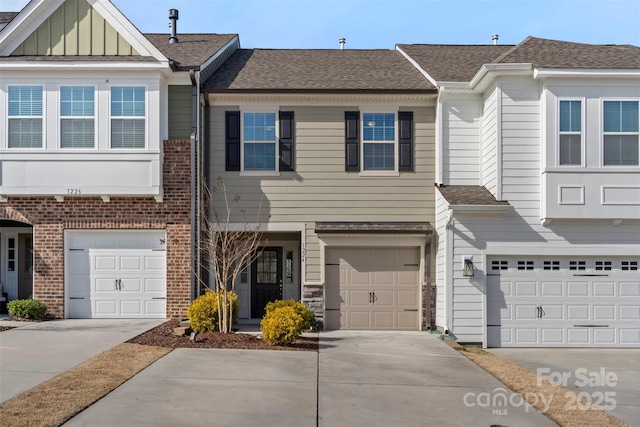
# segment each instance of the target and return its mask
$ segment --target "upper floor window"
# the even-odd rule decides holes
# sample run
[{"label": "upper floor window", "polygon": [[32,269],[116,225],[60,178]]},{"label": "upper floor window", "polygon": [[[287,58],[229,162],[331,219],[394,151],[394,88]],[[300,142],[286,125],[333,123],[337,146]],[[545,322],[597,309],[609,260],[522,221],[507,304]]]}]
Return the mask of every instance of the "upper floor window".
[{"label": "upper floor window", "polygon": [[261,113],[247,113],[243,113],[243,135],[242,139],[243,149],[243,171],[276,171],[276,113],[271,112]]},{"label": "upper floor window", "polygon": [[90,86],[62,86],[60,89],[60,144],[61,148],[93,148],[95,144],[95,114],[94,87]]},{"label": "upper floor window", "polygon": [[8,148],[41,148],[43,141],[43,90],[42,86],[8,86]]},{"label": "upper floor window", "polygon": [[395,170],[396,133],[395,128],[395,113],[363,113],[363,170],[367,171],[370,170]]},{"label": "upper floor window", "polygon": [[606,166],[612,165],[629,166],[635,166],[639,165],[639,101],[603,101],[603,164]]},{"label": "upper floor window", "polygon": [[145,88],[137,86],[133,87],[119,87],[113,86],[111,90],[111,148],[145,148],[145,117],[146,111]]},{"label": "upper floor window", "polygon": [[579,100],[561,100],[559,104],[559,165],[582,165],[582,102]]}]

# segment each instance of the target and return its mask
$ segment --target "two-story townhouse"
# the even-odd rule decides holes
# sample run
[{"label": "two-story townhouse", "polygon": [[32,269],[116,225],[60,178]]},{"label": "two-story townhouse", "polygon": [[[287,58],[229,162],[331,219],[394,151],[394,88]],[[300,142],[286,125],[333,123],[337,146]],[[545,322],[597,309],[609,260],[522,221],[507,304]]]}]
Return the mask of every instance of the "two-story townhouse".
[{"label": "two-story townhouse", "polygon": [[436,267],[437,303],[436,325],[464,342],[477,342],[490,347],[640,347],[640,185],[639,150],[640,48],[627,45],[589,45],[529,37],[516,46],[404,45],[397,46],[438,89],[437,116],[436,228],[439,240]]},{"label": "two-story townhouse", "polygon": [[230,194],[238,194],[241,200],[232,221],[237,226],[257,221],[264,232],[264,247],[257,260],[239,277],[236,289],[239,295],[241,323],[259,320],[268,301],[280,298],[300,299],[311,307],[327,329],[427,329],[431,327],[431,267],[433,254],[434,189],[430,184],[434,179],[435,153],[434,149],[436,90],[400,53],[392,50],[298,50],[238,49],[204,84],[205,158],[210,185],[222,176]]},{"label": "two-story townhouse", "polygon": [[110,317],[182,317],[195,292],[196,257],[193,248],[196,230],[198,158],[199,82],[207,78],[240,44],[236,35],[176,33],[177,11],[170,11],[172,34],[143,34],[108,0],[32,0],[17,14],[2,14],[5,24],[0,31],[0,118],[0,281],[10,300],[33,297],[45,303],[54,316],[71,318]]}]

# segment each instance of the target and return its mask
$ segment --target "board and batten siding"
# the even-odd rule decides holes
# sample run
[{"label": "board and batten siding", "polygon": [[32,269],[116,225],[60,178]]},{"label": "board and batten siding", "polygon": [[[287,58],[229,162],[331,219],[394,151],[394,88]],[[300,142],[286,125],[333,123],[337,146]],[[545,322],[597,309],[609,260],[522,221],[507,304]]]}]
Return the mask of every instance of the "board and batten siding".
[{"label": "board and batten siding", "polygon": [[189,139],[191,134],[192,118],[192,87],[187,85],[170,85],[168,88],[168,131],[169,139]]},{"label": "board and batten siding", "polygon": [[48,18],[14,51],[11,55],[115,55],[128,56],[140,54],[85,0],[67,0]]},{"label": "board and batten siding", "polygon": [[480,175],[479,152],[480,148],[479,139],[482,109],[481,99],[476,96],[451,95],[443,101],[442,111],[443,117],[443,128],[447,130],[443,135],[442,155],[443,159],[443,183],[450,185],[477,185]]},{"label": "board and batten siding", "polygon": [[435,107],[400,107],[398,111],[414,111],[414,172],[401,172],[399,176],[361,176],[356,172],[345,172],[345,134],[344,111],[358,111],[358,106],[348,107],[281,105],[279,111],[295,111],[295,172],[283,172],[278,176],[243,176],[238,172],[225,172],[225,111],[239,110],[238,106],[213,106],[210,110],[210,154],[209,163],[210,179],[223,178],[230,194],[240,194],[239,209],[245,210],[242,215],[236,215],[231,221],[238,222],[267,221],[271,223],[306,223],[306,282],[320,282],[321,274],[319,243],[314,231],[316,221],[377,222],[389,221],[434,223],[434,134]]},{"label": "board and batten siding", "polygon": [[494,195],[497,195],[498,177],[498,167],[497,163],[498,159],[498,136],[499,138],[497,115],[497,90],[495,85],[486,92],[483,101],[483,109],[481,133],[482,142],[481,155],[481,184]]}]

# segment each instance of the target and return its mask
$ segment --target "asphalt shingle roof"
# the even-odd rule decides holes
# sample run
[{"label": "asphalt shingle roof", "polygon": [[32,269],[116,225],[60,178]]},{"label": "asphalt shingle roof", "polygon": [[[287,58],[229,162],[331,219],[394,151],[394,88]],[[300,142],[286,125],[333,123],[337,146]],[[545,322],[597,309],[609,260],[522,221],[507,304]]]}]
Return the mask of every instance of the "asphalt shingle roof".
[{"label": "asphalt shingle roof", "polygon": [[506,201],[498,201],[484,186],[468,186],[453,185],[449,186],[441,186],[437,187],[440,192],[450,205],[491,205],[498,206],[503,205],[507,206],[510,204]]},{"label": "asphalt shingle roof", "polygon": [[249,91],[265,90],[334,91],[352,91],[368,90],[382,92],[386,91],[407,92],[430,92],[436,89],[399,52],[391,50],[348,50],[248,49],[239,49],[204,84],[205,89],[212,91],[242,90]]},{"label": "asphalt shingle roof", "polygon": [[0,24],[5,24],[10,22],[20,13],[18,12],[0,12]]},{"label": "asphalt shingle roof", "polygon": [[403,44],[398,46],[419,64],[421,68],[437,81],[454,81],[465,82],[470,80],[484,64],[497,63],[529,63],[538,68],[601,69],[640,69],[640,47],[629,45],[595,45],[552,40],[532,37],[528,37],[518,45],[441,45]]},{"label": "asphalt shingle roof", "polygon": [[174,44],[169,43],[170,34],[155,34],[145,34],[143,35],[157,47],[165,56],[174,61],[179,68],[196,68],[204,63],[237,35],[233,34],[177,34],[179,42]]}]

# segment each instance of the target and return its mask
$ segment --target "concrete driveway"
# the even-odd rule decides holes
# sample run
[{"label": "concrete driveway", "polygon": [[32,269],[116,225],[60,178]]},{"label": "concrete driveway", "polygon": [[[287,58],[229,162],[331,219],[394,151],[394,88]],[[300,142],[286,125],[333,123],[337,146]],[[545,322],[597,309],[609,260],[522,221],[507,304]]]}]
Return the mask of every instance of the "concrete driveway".
[{"label": "concrete driveway", "polygon": [[545,348],[535,349],[497,348],[487,350],[505,359],[510,360],[557,384],[566,388],[600,406],[616,417],[633,426],[640,426],[640,349],[607,349],[601,348],[561,349]]},{"label": "concrete driveway", "polygon": [[10,323],[6,321],[0,322],[2,326],[19,325],[18,328],[0,333],[0,403],[16,395],[23,392],[104,351],[144,332],[165,321],[161,319],[155,320],[136,320],[71,319],[36,323]]},{"label": "concrete driveway", "polygon": [[[542,426],[555,424],[511,393],[503,390],[503,385],[433,335],[416,332],[339,332],[320,333],[320,353],[279,351],[204,349],[178,349],[159,360],[98,402],[69,421],[66,426],[152,425],[157,426],[189,425],[238,426],[421,426],[427,425],[468,426],[508,425]],[[513,403],[495,406],[485,401],[499,395],[511,397]]]}]

